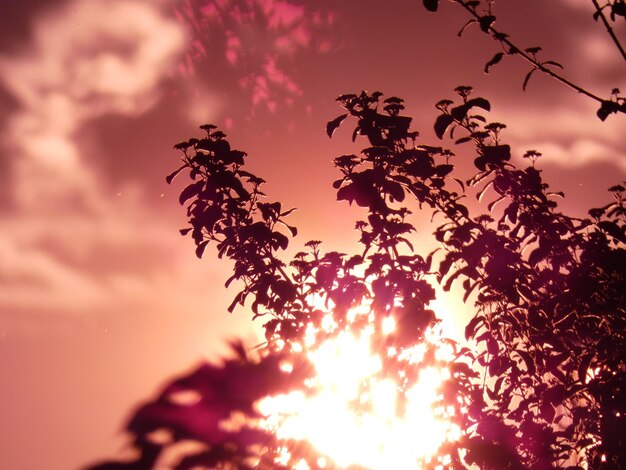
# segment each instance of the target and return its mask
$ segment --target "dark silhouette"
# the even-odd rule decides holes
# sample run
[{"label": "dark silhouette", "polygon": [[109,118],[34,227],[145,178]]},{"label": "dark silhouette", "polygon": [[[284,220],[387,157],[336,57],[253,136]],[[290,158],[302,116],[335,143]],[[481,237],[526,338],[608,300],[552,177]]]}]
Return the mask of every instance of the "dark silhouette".
[{"label": "dark silhouette", "polygon": [[[266,345],[252,358],[240,344],[235,347],[238,356],[219,365],[203,365],[191,374],[170,383],[155,400],[140,407],[127,427],[142,455],[152,455],[154,431],[168,431],[167,445],[189,440],[206,445],[202,450],[183,457],[176,469],[228,464],[238,468],[290,468],[302,458],[314,469],[317,455],[305,442],[279,440],[270,432],[253,426],[259,415],[254,403],[268,395],[306,389],[306,380],[315,373],[301,345],[309,325],[319,326],[325,315],[310,300],[314,294],[331,303],[338,329],[324,333],[329,338],[343,330],[358,331],[374,323],[376,342],[401,351],[425,342],[425,332],[438,321],[427,305],[436,297],[429,272],[448,290],[454,281],[462,282],[466,300],[473,299],[476,311],[464,330],[471,349],[454,343],[454,357],[448,362],[428,353],[416,364],[388,356],[380,373],[406,391],[426,366],[448,367],[452,377],[442,384],[441,405],[457,410],[450,418],[464,431],[458,440],[444,443],[437,454],[449,456],[449,468],[468,468],[473,463],[484,469],[525,468],[578,468],[575,462],[587,462],[590,468],[621,468],[626,456],[622,431],[626,406],[625,225],[624,186],[610,187],[614,202],[590,211],[588,220],[571,217],[558,211],[559,193],[550,192],[535,164],[541,153],[532,150],[525,153],[530,165],[520,170],[510,163],[511,149],[503,141],[504,123],[489,123],[482,114],[491,108],[487,99],[472,96],[470,87],[457,87],[458,99],[437,102],[436,134],[442,139],[455,128],[458,146],[469,142],[475,147],[475,174],[465,183],[456,177],[452,151],[418,143],[400,97],[382,98],[382,93],[347,94],[337,99],[347,112],[327,124],[329,136],[350,117],[356,121],[352,139],[365,138],[369,145],[358,155],[344,155],[334,159],[341,176],[334,184],[338,198],[365,208],[368,218],[356,224],[361,250],[355,255],[321,251],[319,241],[312,241],[287,264],[277,257],[297,231],[285,221],[291,210],[283,210],[280,203],[261,202],[263,180],[243,169],[246,153],[232,149],[224,134],[211,125],[202,126],[205,136],[175,145],[183,152],[183,165],[167,178],[168,182],[183,171],[193,180],[182,192],[179,201],[187,207],[190,227],[180,231],[193,237],[200,258],[209,244],[234,262],[234,279],[242,286],[229,310],[249,302],[256,317],[265,316]],[[409,236],[416,228],[406,221],[410,201],[445,218],[433,233],[442,248],[425,256],[415,254]],[[475,192],[492,215],[474,215],[461,199]],[[393,314],[399,327],[389,335],[382,334],[381,322]],[[237,413],[249,424],[225,430],[221,424]],[[375,316],[349,316],[351,308],[366,303]],[[289,447],[292,459],[279,465],[276,460],[280,447]],[[176,399],[183,392],[195,395],[192,401]],[[287,359],[293,367],[286,373],[279,365]]]}]

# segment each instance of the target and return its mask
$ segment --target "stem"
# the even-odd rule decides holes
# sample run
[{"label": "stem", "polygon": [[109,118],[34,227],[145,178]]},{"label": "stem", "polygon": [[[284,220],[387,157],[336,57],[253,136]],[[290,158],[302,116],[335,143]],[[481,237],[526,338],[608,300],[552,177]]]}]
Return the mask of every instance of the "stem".
[{"label": "stem", "polygon": [[[535,68],[548,75],[570,88],[600,103],[607,101],[575,84],[553,71],[547,68],[530,55],[520,49],[513,43],[502,33],[490,26],[488,31],[490,32],[492,37],[499,42],[505,44],[517,52],[515,53],[520,56]],[[475,11],[462,0],[453,0],[460,5],[467,11],[477,20],[481,18]]]},{"label": "stem", "polygon": [[592,4],[593,3],[608,33],[611,37],[616,46],[620,52],[623,58],[626,62],[626,52],[623,48],[619,40],[615,34],[610,24],[603,13],[601,8],[596,0],[592,0]]}]

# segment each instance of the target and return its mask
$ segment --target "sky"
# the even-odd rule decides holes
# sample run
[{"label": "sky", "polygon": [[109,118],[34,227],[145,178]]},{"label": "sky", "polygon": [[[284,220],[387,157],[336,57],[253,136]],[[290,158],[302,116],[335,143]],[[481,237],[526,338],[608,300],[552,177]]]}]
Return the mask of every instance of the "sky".
[{"label": "sky", "polygon": [[[597,104],[536,73],[523,93],[521,84],[529,67],[509,56],[485,76],[483,66],[498,50],[496,44],[470,27],[460,39],[455,35],[467,19],[459,7],[444,1],[438,14],[427,13],[418,0],[20,0],[6,0],[0,20],[0,417],[0,454],[7,469],[75,469],[102,458],[120,454],[126,441],[121,431],[134,406],[153,395],[167,379],[226,353],[228,340],[239,337],[254,345],[259,339],[259,324],[252,324],[247,310],[225,311],[235,293],[222,288],[231,267],[208,250],[203,261],[195,258],[193,242],[177,233],[185,224],[185,215],[177,200],[183,181],[168,186],[163,178],[178,166],[173,144],[201,134],[197,126],[213,122],[226,132],[233,147],[247,152],[250,170],[267,180],[266,194],[298,210],[289,218],[300,230],[293,249],[312,239],[323,239],[326,249],[352,252],[357,237],[352,226],[360,211],[335,202],[333,157],[365,147],[350,144],[350,131],[341,127],[331,141],[325,134],[325,123],[342,112],[334,100],[339,94],[370,90],[403,97],[423,144],[440,145],[432,129],[437,100],[451,96],[456,85],[471,85],[493,104],[490,119],[508,124],[505,136],[519,162],[526,149],[543,152],[539,165],[552,189],[566,192],[563,209],[579,216],[608,201],[607,188],[626,179],[625,117],[612,115],[604,124],[594,117]],[[626,67],[599,23],[592,21],[592,4],[583,0],[499,0],[496,4],[497,25],[523,47],[543,46],[542,58],[560,61],[567,77],[603,97],[616,87],[626,91]],[[452,324],[462,326],[462,307],[444,298],[442,312]],[[421,247],[432,248],[427,223],[417,235]],[[471,161],[469,148],[459,148],[457,161],[462,169]],[[624,21],[616,32],[626,38]]]}]

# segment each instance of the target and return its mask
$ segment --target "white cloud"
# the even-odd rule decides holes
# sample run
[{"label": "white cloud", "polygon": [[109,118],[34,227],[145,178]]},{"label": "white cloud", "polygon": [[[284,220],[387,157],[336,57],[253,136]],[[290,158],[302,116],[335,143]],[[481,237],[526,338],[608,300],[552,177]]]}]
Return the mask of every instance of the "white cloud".
[{"label": "white cloud", "polygon": [[572,106],[566,109],[556,107],[537,110],[504,110],[507,127],[506,138],[523,154],[525,150],[534,149],[542,153],[541,162],[572,168],[595,164],[611,164],[616,166],[626,174],[626,154],[623,144],[623,116],[610,115],[604,123],[598,119],[595,114],[597,106],[592,102],[586,102],[577,106]]},{"label": "white cloud", "polygon": [[156,2],[142,2],[130,0],[77,0],[34,21],[32,42],[18,53],[0,57],[0,81],[19,103],[19,109],[9,118],[1,138],[11,155],[9,185],[13,211],[4,217],[0,247],[0,310],[38,308],[65,311],[85,311],[115,296],[115,289],[121,285],[114,276],[108,281],[96,272],[85,272],[80,259],[97,260],[107,248],[120,249],[146,244],[157,248],[166,242],[158,235],[160,226],[153,221],[145,221],[146,230],[136,234],[135,228],[142,217],[141,194],[134,188],[124,188],[124,198],[113,198],[85,158],[76,142],[83,126],[96,118],[107,115],[137,116],[151,108],[160,98],[160,86],[185,46],[185,36],[179,24],[164,15]]}]

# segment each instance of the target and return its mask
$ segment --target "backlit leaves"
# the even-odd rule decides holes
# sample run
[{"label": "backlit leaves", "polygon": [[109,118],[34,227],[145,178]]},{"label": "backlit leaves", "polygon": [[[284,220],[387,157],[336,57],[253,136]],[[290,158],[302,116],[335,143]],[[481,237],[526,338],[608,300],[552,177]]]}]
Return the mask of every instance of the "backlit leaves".
[{"label": "backlit leaves", "polygon": [[[475,113],[491,110],[485,98],[472,98],[472,87],[462,86],[455,90],[461,101],[439,100],[434,132],[440,140],[454,126],[457,144],[473,144],[475,170],[465,185],[451,161],[452,151],[416,142],[417,132],[410,130],[411,118],[401,115],[404,100],[393,96],[381,102],[382,92],[341,95],[337,101],[348,111],[326,125],[329,137],[348,118],[355,123],[353,137],[367,142],[361,153],[338,156],[334,162],[341,175],[333,184],[338,199],[361,206],[367,214],[355,226],[361,246],[356,254],[322,251],[320,241],[311,241],[286,264],[278,258],[298,231],[284,220],[294,209],[285,210],[280,202],[266,201],[261,188],[264,180],[244,170],[246,153],[232,149],[216,126],[202,126],[207,136],[175,145],[183,154],[183,165],[166,178],[168,182],[186,169],[192,182],[182,190],[179,199],[187,211],[190,226],[181,230],[181,235],[191,234],[199,257],[214,243],[219,257],[229,258],[235,267],[225,286],[240,285],[228,311],[248,304],[255,318],[263,316],[267,345],[257,360],[250,360],[242,346],[235,346],[238,357],[219,366],[205,366],[169,384],[157,398],[137,410],[128,426],[140,456],[128,465],[150,469],[165,446],[189,439],[202,443],[202,451],[185,456],[174,468],[215,467],[228,464],[243,469],[251,457],[263,468],[275,468],[276,436],[244,426],[230,430],[218,425],[234,412],[253,420],[255,400],[272,391],[288,393],[301,385],[311,371],[306,360],[288,348],[302,342],[308,325],[319,326],[324,314],[309,299],[319,297],[344,327],[357,328],[358,321],[348,315],[351,309],[367,302],[377,332],[382,320],[393,313],[398,327],[380,343],[401,350],[418,344],[438,320],[429,304],[435,300],[434,277],[444,291],[458,284],[475,308],[463,332],[469,346],[461,348],[451,340],[458,358],[447,365],[454,379],[442,390],[443,404],[455,408],[464,433],[460,441],[448,444],[453,469],[467,469],[471,463],[488,468],[556,468],[574,456],[582,456],[596,469],[605,460],[616,469],[624,454],[623,429],[626,410],[626,313],[625,186],[611,186],[612,203],[590,211],[591,219],[572,218],[562,213],[535,163],[540,153],[534,150],[524,154],[532,165],[520,170],[514,165],[511,147],[503,141],[506,126]],[[425,258],[415,253],[409,203],[442,221],[433,234],[440,247]],[[420,368],[436,361],[431,351],[414,367],[400,366],[393,356],[385,359],[384,374],[402,373],[406,382],[417,376]],[[465,196],[473,194],[487,213],[476,213],[462,203]],[[160,428],[173,434],[169,443],[155,444],[149,437]],[[279,362],[289,350],[295,371],[285,375]],[[178,393],[190,391],[195,399],[182,405]],[[624,105],[617,91],[607,107]],[[428,3],[435,12],[438,2]]]}]

